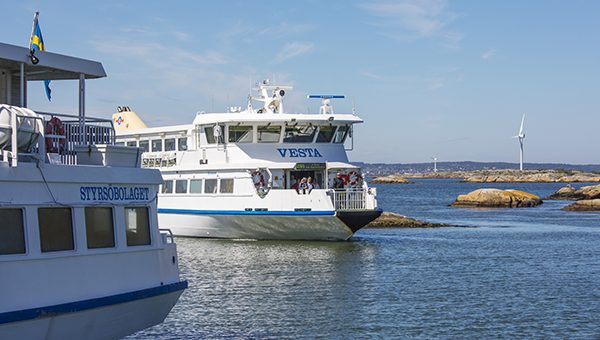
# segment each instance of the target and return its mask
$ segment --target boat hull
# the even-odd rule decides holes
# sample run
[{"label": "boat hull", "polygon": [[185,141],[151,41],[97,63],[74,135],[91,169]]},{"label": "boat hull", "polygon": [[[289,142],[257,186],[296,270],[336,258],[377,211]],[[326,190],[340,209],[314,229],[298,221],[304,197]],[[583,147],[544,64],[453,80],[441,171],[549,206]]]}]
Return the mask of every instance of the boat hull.
[{"label": "boat hull", "polygon": [[187,286],[187,281],[183,281],[174,284],[118,295],[60,305],[0,314],[0,339],[118,339],[133,333],[162,322],[176,303],[179,297]]},{"label": "boat hull", "polygon": [[203,213],[199,211],[170,211],[166,209],[159,209],[158,217],[160,226],[171,229],[176,236],[211,238],[240,239],[289,240],[347,240],[359,229],[378,216],[380,212],[370,220],[360,219],[360,224],[347,224],[348,220],[356,222],[356,218],[342,220],[335,211],[318,214],[318,212],[295,213],[291,214],[272,212],[262,214],[258,213],[225,213],[219,214]]}]

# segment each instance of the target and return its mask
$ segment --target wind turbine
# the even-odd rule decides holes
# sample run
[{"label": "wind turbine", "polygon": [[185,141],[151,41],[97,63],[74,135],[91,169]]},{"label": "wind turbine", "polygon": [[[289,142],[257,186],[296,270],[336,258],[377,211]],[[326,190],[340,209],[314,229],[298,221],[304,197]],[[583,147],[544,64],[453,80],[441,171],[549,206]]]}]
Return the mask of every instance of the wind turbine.
[{"label": "wind turbine", "polygon": [[512,137],[514,138],[518,138],[518,140],[520,144],[520,169],[522,172],[523,168],[523,144],[525,137],[525,135],[523,131],[525,114],[523,114],[521,123],[518,135]]},{"label": "wind turbine", "polygon": [[437,157],[432,157],[432,159],[434,162],[434,167],[433,171],[436,172],[437,172]]}]

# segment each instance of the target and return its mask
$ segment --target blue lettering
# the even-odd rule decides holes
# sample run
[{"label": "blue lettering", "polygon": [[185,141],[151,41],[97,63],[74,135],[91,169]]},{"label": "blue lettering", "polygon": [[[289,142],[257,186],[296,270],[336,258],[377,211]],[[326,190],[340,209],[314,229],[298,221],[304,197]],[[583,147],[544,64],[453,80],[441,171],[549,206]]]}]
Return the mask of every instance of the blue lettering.
[{"label": "blue lettering", "polygon": [[304,151],[309,149],[298,149],[298,153],[299,157],[305,158],[306,156],[306,152]]},{"label": "blue lettering", "polygon": [[309,157],[313,157],[313,149],[307,148],[306,151],[308,153]]},{"label": "blue lettering", "polygon": [[80,198],[81,200],[85,200],[85,187],[81,187],[80,190]]},{"label": "blue lettering", "polygon": [[286,155],[287,149],[283,148],[279,148],[277,149],[279,153],[282,156],[280,157],[285,157]]},{"label": "blue lettering", "polygon": [[319,153],[318,149],[314,148],[316,149],[313,149],[314,153],[314,157],[321,157],[323,156]]},{"label": "blue lettering", "polygon": [[289,154],[291,158],[295,158],[298,157],[298,153],[297,149],[287,149],[289,150]]}]

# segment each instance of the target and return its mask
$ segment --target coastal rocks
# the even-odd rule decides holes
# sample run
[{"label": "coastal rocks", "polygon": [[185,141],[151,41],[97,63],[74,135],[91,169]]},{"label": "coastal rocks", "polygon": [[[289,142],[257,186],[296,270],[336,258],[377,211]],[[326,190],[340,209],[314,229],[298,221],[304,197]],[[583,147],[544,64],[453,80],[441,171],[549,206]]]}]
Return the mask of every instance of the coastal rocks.
[{"label": "coastal rocks", "polygon": [[593,199],[600,198],[600,185],[594,185],[590,186],[586,186],[576,189],[570,186],[564,187],[560,189],[556,192],[549,196],[548,199],[557,200],[589,200]]},{"label": "coastal rocks", "polygon": [[401,176],[397,175],[387,175],[389,176],[377,177],[370,182],[370,183],[375,184],[407,184],[412,183],[412,182]]},{"label": "coastal rocks", "polygon": [[563,210],[572,211],[600,211],[600,199],[586,199],[584,200],[579,200],[563,208]]},{"label": "coastal rocks", "polygon": [[486,188],[476,190],[464,195],[459,195],[456,200],[450,206],[465,207],[498,208],[511,208],[534,207],[543,203],[539,196],[519,190],[505,190]]},{"label": "coastal rocks", "polygon": [[449,225],[443,224],[431,223],[418,220],[395,213],[389,212],[383,212],[382,215],[367,225],[368,228],[421,228],[442,227]]},{"label": "coastal rocks", "polygon": [[600,182],[600,175],[574,171],[548,170],[527,170],[523,171],[515,170],[491,170],[489,171],[475,171],[470,173],[466,173],[463,179],[464,182],[474,182],[478,183],[487,182],[505,183],[510,182],[546,182],[550,183],[555,182]]}]

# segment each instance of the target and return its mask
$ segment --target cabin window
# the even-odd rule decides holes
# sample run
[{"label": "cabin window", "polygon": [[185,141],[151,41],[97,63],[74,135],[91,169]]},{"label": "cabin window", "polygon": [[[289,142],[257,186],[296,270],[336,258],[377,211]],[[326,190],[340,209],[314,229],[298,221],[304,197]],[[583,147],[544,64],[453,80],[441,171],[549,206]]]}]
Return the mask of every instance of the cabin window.
[{"label": "cabin window", "polygon": [[161,193],[166,194],[174,193],[173,192],[173,181],[171,180],[165,180],[163,183]]},{"label": "cabin window", "polygon": [[105,248],[110,248],[115,246],[113,216],[113,209],[110,207],[85,207],[85,219],[86,227],[87,245],[88,249]]},{"label": "cabin window", "polygon": [[175,193],[179,194],[183,194],[187,193],[187,180],[176,180],[175,183]]},{"label": "cabin window", "polygon": [[150,240],[149,217],[147,207],[125,207],[125,217],[127,245],[129,246],[150,245]]},{"label": "cabin window", "polygon": [[253,126],[241,126],[243,125],[237,126],[233,125],[229,127],[229,137],[228,141],[232,143],[251,143],[253,140],[252,132],[253,133]]},{"label": "cabin window", "polygon": [[332,126],[324,125],[326,126],[320,126],[319,128],[319,132],[317,136],[316,142],[319,143],[330,143],[334,135],[335,129],[336,131],[336,127]]},{"label": "cabin window", "polygon": [[197,194],[203,193],[202,192],[202,180],[200,179],[194,179],[190,180],[190,193]]},{"label": "cabin window", "polygon": [[279,142],[281,134],[281,126],[272,126],[266,125],[268,126],[258,126],[257,134],[257,138],[259,143],[275,143]]},{"label": "cabin window", "polygon": [[164,151],[175,151],[176,147],[175,144],[175,140],[174,138],[164,139]]},{"label": "cabin window", "polygon": [[25,253],[25,241],[23,217],[23,210],[21,209],[7,208],[9,209],[0,209],[0,221],[2,221],[2,227],[0,227],[0,255],[17,254],[21,254]]},{"label": "cabin window", "polygon": [[118,146],[125,146],[125,142],[115,142],[115,145]]},{"label": "cabin window", "polygon": [[345,126],[339,126],[335,134],[334,141],[332,142],[337,143],[344,143],[345,139],[346,139],[347,133],[349,129],[348,125],[343,125]]},{"label": "cabin window", "polygon": [[230,178],[232,179],[221,179],[220,184],[220,188],[219,192],[222,193],[233,193],[234,185],[234,179]]},{"label": "cabin window", "polygon": [[135,147],[137,146],[137,142],[135,141],[128,141],[127,144],[127,146],[131,147]]},{"label": "cabin window", "polygon": [[316,129],[314,126],[310,125],[302,126],[298,125],[296,126],[286,126],[285,131],[284,142],[289,143],[311,143],[313,139]]},{"label": "cabin window", "polygon": [[152,145],[152,152],[158,152],[163,151],[162,146],[162,140],[160,139],[156,139],[158,140],[153,140],[151,141]]},{"label": "cabin window", "polygon": [[180,137],[182,138],[178,138],[178,150],[181,151],[186,151],[188,149],[187,144],[187,137]]},{"label": "cabin window", "polygon": [[206,179],[205,182],[205,188],[204,193],[209,194],[213,194],[217,193],[217,179]]},{"label": "cabin window", "polygon": [[[208,144],[223,143],[223,135],[225,130],[225,126],[223,125],[212,125],[208,126],[205,126],[204,128],[206,139]],[[215,135],[215,126],[218,126],[217,137],[218,135],[218,141]]]},{"label": "cabin window", "polygon": [[149,141],[147,140],[140,140],[139,143],[139,147],[143,149],[143,152],[149,152]]},{"label": "cabin window", "polygon": [[74,241],[72,223],[72,216],[70,208],[39,208],[38,213],[39,229],[41,249],[42,252],[49,252],[69,250],[74,250]]}]

